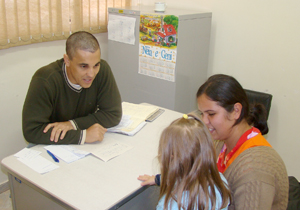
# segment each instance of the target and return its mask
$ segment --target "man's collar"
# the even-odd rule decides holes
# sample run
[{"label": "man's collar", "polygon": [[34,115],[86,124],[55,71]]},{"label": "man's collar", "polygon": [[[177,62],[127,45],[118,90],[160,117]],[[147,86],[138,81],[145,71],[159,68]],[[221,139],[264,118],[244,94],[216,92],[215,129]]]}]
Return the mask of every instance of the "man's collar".
[{"label": "man's collar", "polygon": [[71,83],[68,77],[65,63],[63,62],[62,70],[64,75],[65,80],[69,87],[76,92],[80,92],[82,91],[82,87],[79,85]]}]

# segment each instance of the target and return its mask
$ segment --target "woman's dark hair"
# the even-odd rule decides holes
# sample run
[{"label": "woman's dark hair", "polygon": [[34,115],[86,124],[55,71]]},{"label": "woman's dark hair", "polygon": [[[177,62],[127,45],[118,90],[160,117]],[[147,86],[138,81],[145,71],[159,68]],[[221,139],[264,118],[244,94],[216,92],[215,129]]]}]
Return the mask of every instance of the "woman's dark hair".
[{"label": "woman's dark hair", "polygon": [[250,111],[248,119],[247,117],[247,122],[255,127],[260,130],[263,135],[268,133],[269,129],[268,127],[266,117],[267,119],[267,113],[264,105],[256,103],[250,105]]},{"label": "woman's dark hair", "polygon": [[231,76],[226,75],[222,74],[217,74],[208,78],[208,80],[201,86],[197,92],[197,98],[204,94],[208,96],[211,100],[215,101],[228,112],[232,112],[236,103],[241,103],[242,107],[241,113],[239,119],[236,120],[234,126],[240,123],[245,118],[250,125],[252,125],[260,130],[262,134],[268,133],[268,127],[266,119],[266,112],[265,107],[261,104],[255,104],[251,105],[251,111],[246,93],[243,88],[236,79]]}]

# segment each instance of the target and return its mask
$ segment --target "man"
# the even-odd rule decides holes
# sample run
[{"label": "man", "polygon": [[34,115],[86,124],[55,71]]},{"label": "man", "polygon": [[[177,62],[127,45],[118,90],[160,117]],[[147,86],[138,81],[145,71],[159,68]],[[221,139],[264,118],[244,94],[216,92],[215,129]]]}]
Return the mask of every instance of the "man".
[{"label": "man", "polygon": [[114,126],[118,124],[122,116],[121,99],[119,91],[113,75],[107,62],[101,59],[100,47],[96,38],[91,34],[87,32],[76,32],[67,39],[66,46],[66,53],[63,58],[39,69],[32,78],[26,98],[24,103],[22,120],[24,137],[28,142],[38,144],[81,144],[102,141],[107,128]]}]

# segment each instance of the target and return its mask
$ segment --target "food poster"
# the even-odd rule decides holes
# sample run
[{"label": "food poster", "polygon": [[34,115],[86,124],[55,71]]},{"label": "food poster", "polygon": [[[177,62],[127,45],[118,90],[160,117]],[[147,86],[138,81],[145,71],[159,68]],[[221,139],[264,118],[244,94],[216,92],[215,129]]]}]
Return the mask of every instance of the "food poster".
[{"label": "food poster", "polygon": [[175,82],[175,70],[176,62],[177,46],[177,42],[178,16],[171,15],[153,14],[140,14],[139,39],[139,73],[145,75],[173,82]]}]

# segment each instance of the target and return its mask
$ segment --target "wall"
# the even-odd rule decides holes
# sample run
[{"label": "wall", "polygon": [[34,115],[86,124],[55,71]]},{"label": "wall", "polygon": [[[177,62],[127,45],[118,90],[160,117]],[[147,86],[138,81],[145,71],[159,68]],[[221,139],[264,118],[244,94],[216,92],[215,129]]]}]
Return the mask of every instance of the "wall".
[{"label": "wall", "polygon": [[[222,73],[232,75],[242,84],[244,88],[271,93],[273,97],[269,120],[270,131],[267,138],[271,145],[276,149],[283,159],[286,165],[289,174],[294,176],[300,181],[300,168],[297,162],[300,158],[299,147],[300,149],[300,139],[298,139],[298,131],[300,112],[300,75],[299,71],[300,65],[300,29],[299,25],[300,15],[300,1],[296,0],[266,0],[264,1],[254,0],[186,0],[165,0],[169,8],[172,7],[195,10],[200,9],[206,9],[212,12],[212,28],[208,76],[217,73]],[[155,0],[140,0],[140,5],[154,5]]]},{"label": "wall", "polygon": [[[25,147],[27,144],[23,137],[21,121],[22,110],[23,104],[31,78],[34,73],[38,68],[63,57],[65,50],[65,40],[57,41],[47,42],[10,48],[8,49],[0,50],[0,60],[1,64],[0,73],[0,96],[1,100],[0,109],[0,131],[1,135],[0,148],[0,160],[15,153]],[[107,60],[107,33],[97,34],[96,36],[101,46],[102,58]],[[4,182],[8,179],[3,170],[0,173],[0,184]]]},{"label": "wall", "polygon": [[[299,148],[298,131],[300,112],[300,84],[299,80],[300,54],[300,29],[299,25],[300,15],[300,0],[267,0],[263,1],[227,0],[167,0],[168,7],[172,7],[197,10],[203,8],[213,12],[209,67],[208,74],[222,73],[229,74],[237,78],[245,88],[267,92],[273,94],[273,98],[269,121],[270,132],[266,138],[282,157],[287,167],[289,175],[293,175],[300,181],[300,168],[297,162],[300,158]],[[21,113],[23,103],[31,77],[37,68],[61,57],[64,52],[64,41],[57,41],[53,42],[37,44],[12,48],[0,51],[1,66],[0,70],[1,106],[0,130],[2,138],[0,142],[0,159],[12,154],[23,148],[25,144],[21,130]],[[102,34],[97,37],[102,45],[103,58],[107,58],[107,34]],[[153,5],[155,0],[140,0],[139,3],[143,5]],[[0,184],[7,180],[6,174],[0,173]]]}]

